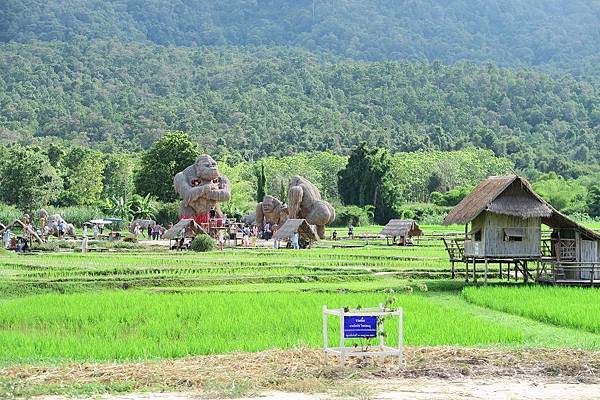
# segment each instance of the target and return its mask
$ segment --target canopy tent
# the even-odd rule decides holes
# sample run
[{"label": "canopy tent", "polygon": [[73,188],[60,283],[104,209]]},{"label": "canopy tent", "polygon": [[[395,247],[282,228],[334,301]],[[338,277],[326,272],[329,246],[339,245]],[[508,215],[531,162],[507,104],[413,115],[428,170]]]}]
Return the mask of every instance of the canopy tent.
[{"label": "canopy tent", "polygon": [[206,234],[206,231],[197,223],[192,219],[182,219],[176,224],[168,230],[163,234],[162,238],[170,240],[178,239],[183,238],[192,238],[200,234]]},{"label": "canopy tent", "polygon": [[310,226],[305,219],[288,219],[275,233],[273,236],[273,240],[290,240],[296,231],[299,233],[299,238],[309,243],[318,241],[318,238],[316,234]]},{"label": "canopy tent", "polygon": [[112,224],[113,221],[112,220],[98,219],[92,219],[94,220],[90,220],[89,223],[95,225],[93,224],[100,225],[108,225]]}]

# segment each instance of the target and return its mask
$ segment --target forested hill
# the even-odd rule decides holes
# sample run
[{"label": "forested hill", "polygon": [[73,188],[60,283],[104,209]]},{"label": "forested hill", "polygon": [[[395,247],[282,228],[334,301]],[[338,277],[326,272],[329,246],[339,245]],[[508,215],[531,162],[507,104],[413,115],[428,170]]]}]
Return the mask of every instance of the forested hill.
[{"label": "forested hill", "polygon": [[358,60],[440,61],[445,63],[490,61],[501,66],[531,66],[567,70],[577,74],[598,74],[596,66],[600,60],[600,0],[293,0],[47,0],[3,0],[0,4],[0,42],[18,42],[109,38],[127,41],[149,41],[161,45],[191,46],[218,45],[272,45],[301,47],[313,51],[323,51]]},{"label": "forested hill", "polygon": [[2,142],[43,142],[45,137],[55,137],[107,150],[131,150],[147,148],[168,129],[186,131],[210,153],[250,159],[266,155],[285,155],[303,151],[326,150],[344,152],[361,141],[399,151],[430,149],[452,150],[471,145],[492,149],[497,155],[508,156],[523,170],[534,167],[542,171],[553,170],[565,175],[576,175],[600,160],[600,90],[595,86],[567,77],[556,78],[533,72],[514,71],[487,65],[406,64],[393,62],[333,62],[296,50],[277,48],[177,48],[113,41],[16,44],[0,44],[0,138]]}]

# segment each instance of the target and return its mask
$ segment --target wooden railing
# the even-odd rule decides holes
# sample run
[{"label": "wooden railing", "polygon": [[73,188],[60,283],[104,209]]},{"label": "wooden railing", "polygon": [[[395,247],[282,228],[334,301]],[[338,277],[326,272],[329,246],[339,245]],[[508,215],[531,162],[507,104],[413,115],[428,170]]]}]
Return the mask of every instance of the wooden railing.
[{"label": "wooden railing", "polygon": [[568,261],[542,260],[538,275],[538,280],[543,281],[549,281],[555,283],[593,284],[600,284],[600,262],[582,262]]}]

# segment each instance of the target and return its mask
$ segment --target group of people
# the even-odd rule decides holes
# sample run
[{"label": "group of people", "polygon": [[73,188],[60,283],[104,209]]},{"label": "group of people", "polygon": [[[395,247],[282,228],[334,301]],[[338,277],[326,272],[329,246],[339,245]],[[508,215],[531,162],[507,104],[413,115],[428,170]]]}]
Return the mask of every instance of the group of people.
[{"label": "group of people", "polygon": [[[133,234],[137,237],[142,236],[146,236],[145,233],[147,233],[147,238],[153,240],[157,240],[161,239],[162,235],[164,234],[165,230],[160,224],[155,224],[154,226],[148,225],[144,231],[139,223],[136,223],[133,228]],[[170,224],[169,229],[174,225]]]}]

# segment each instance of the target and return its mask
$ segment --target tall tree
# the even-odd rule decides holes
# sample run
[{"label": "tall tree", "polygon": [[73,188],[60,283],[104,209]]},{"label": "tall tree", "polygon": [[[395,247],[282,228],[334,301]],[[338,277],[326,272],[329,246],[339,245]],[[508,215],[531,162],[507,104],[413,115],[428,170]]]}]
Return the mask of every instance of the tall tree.
[{"label": "tall tree", "polygon": [[395,215],[394,209],[400,199],[400,194],[398,189],[391,179],[390,171],[392,166],[392,159],[386,149],[370,148],[364,143],[362,143],[351,152],[346,168],[338,172],[338,183],[340,195],[344,204],[362,207],[370,205],[375,207],[374,218],[376,222],[383,223]]},{"label": "tall tree", "polygon": [[185,133],[180,131],[166,133],[148,151],[144,153],[141,160],[140,167],[135,176],[135,187],[137,193],[144,196],[148,194],[155,196],[161,201],[170,202],[175,200],[177,196],[173,186],[173,177],[188,166],[194,163],[199,154],[198,146],[190,140],[189,136]]},{"label": "tall tree", "polygon": [[4,156],[0,161],[0,201],[14,205],[24,211],[31,213],[37,211],[40,207],[45,207],[57,198],[62,188],[62,179],[43,153],[34,148],[25,148],[16,145],[5,152]]},{"label": "tall tree", "polygon": [[265,173],[264,163],[261,162],[260,167],[255,167],[255,175],[257,180],[256,199],[257,202],[261,202],[266,194],[267,192],[267,181]]},{"label": "tall tree", "polygon": [[63,157],[61,165],[61,170],[64,176],[64,189],[61,193],[59,200],[60,205],[67,206],[79,205],[88,206],[97,204],[103,191],[104,163],[102,153],[81,147],[72,147]]}]

